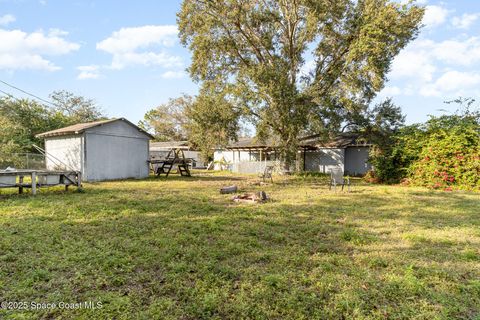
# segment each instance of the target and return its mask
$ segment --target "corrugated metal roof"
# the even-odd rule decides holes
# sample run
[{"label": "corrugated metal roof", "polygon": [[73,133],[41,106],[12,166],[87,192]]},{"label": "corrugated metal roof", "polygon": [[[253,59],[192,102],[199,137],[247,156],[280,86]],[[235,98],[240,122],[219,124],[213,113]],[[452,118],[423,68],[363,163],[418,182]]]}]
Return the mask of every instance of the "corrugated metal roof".
[{"label": "corrugated metal roof", "polygon": [[35,135],[37,136],[35,137],[42,138],[50,137],[54,136],[71,135],[79,134],[83,132],[88,129],[99,126],[109,123],[117,121],[123,121],[136,128],[141,132],[146,135],[153,140],[154,137],[150,134],[144,130],[140,128],[131,122],[124,118],[116,118],[114,119],[104,120],[85,123],[81,123],[54,130]]}]

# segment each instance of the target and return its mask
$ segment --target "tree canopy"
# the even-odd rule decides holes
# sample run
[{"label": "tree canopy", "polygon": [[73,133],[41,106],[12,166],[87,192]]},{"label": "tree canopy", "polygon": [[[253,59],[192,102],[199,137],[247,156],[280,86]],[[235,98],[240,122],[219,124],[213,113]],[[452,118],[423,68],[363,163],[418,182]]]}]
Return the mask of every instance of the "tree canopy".
[{"label": "tree canopy", "polygon": [[146,113],[143,119],[139,124],[142,128],[153,133],[157,141],[186,140],[188,139],[187,126],[188,119],[185,114],[186,110],[193,104],[193,97],[187,95],[183,95],[177,98],[172,98],[166,103],[162,104]]},{"label": "tree canopy", "polygon": [[241,111],[243,117],[255,125],[258,136],[272,135],[278,138],[287,160],[294,153],[299,135],[309,132],[337,132],[344,121],[344,115],[349,112],[359,112],[366,107],[383,87],[393,58],[418,34],[424,10],[413,3],[402,4],[387,0],[225,0],[184,0],[178,18],[181,42],[192,51],[192,62],[189,70],[193,79],[203,84],[213,85],[223,92],[233,109]]},{"label": "tree canopy", "polygon": [[224,145],[233,137],[237,135],[241,128],[238,119],[240,113],[236,111],[222,93],[215,92],[212,87],[206,85],[201,90],[199,96],[195,97],[186,95],[173,99],[147,112],[139,125],[146,130],[152,132],[157,141],[182,140],[188,140],[190,145],[201,152],[205,160],[212,158],[214,148],[219,145]]},{"label": "tree canopy", "polygon": [[58,90],[49,95],[51,100],[54,105],[53,111],[61,115],[65,118],[65,122],[76,123],[81,123],[90,122],[105,118],[104,112],[96,103],[93,99],[88,98],[63,90]]},{"label": "tree canopy", "polygon": [[53,102],[50,106],[42,104],[34,100],[26,99],[15,99],[11,97],[6,97],[0,98],[0,160],[7,158],[11,158],[12,154],[16,153],[35,152],[31,144],[43,145],[43,140],[35,138],[36,134],[56,129],[77,123],[88,122],[105,118],[104,114],[94,101],[71,93],[66,91],[59,91],[52,93],[51,98]]}]

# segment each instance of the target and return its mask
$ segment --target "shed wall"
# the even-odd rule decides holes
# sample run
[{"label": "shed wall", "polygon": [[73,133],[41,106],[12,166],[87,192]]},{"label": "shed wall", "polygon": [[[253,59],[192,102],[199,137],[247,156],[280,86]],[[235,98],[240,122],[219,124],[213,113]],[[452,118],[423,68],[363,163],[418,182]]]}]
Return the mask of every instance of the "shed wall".
[{"label": "shed wall", "polygon": [[47,152],[46,163],[46,168],[49,170],[69,170],[82,171],[82,135],[77,135],[73,136],[67,136],[49,137],[45,139],[45,151]]},{"label": "shed wall", "polygon": [[110,180],[132,178],[144,178],[149,176],[149,168],[147,160],[149,159],[149,138],[144,134],[134,127],[122,121],[117,121],[89,129],[85,131],[85,171],[84,175],[86,181],[95,181]]}]

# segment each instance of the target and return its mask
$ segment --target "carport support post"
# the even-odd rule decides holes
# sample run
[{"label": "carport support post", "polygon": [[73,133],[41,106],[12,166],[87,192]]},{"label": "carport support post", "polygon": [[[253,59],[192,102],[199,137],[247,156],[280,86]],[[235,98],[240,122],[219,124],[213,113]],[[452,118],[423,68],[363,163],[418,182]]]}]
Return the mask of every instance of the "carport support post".
[{"label": "carport support post", "polygon": [[23,186],[24,176],[20,176],[19,179],[19,194],[23,194]]},{"label": "carport support post", "polygon": [[303,150],[303,171],[306,171],[306,147],[304,147]]},{"label": "carport support post", "polygon": [[32,195],[36,195],[36,189],[37,185],[36,180],[36,173],[34,170],[31,174],[31,187]]}]

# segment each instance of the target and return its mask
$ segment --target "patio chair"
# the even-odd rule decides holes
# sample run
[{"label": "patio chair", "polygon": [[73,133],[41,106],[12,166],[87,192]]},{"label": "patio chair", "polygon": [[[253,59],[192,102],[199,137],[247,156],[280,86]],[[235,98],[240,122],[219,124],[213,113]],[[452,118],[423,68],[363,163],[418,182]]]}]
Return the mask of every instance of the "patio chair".
[{"label": "patio chair", "polygon": [[330,191],[333,185],[334,190],[336,191],[336,187],[337,185],[341,185],[342,189],[341,190],[343,191],[345,186],[347,186],[347,191],[350,192],[350,181],[349,176],[345,177],[344,174],[343,170],[340,168],[333,168],[335,169],[330,169],[330,180],[329,187]]},{"label": "patio chair", "polygon": [[266,166],[264,172],[258,176],[261,178],[262,178],[263,182],[267,182],[265,181],[269,179],[273,184],[273,174],[274,166]]}]

